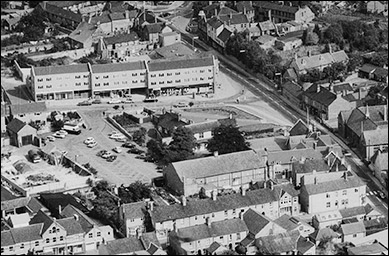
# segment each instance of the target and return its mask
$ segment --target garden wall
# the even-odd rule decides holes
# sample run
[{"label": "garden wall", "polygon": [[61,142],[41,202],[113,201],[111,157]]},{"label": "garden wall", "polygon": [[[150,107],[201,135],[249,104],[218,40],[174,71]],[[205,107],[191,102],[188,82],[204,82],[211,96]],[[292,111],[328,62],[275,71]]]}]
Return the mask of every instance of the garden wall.
[{"label": "garden wall", "polygon": [[123,127],[114,120],[112,114],[108,114],[107,116],[107,120],[116,128],[128,138],[131,140],[133,139],[132,135],[126,131]]}]

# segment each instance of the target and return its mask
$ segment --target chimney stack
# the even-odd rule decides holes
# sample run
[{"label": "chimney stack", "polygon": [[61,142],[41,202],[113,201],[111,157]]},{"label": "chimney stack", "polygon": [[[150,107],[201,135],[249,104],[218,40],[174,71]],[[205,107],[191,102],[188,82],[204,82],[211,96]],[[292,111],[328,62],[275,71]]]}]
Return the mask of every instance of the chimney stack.
[{"label": "chimney stack", "polygon": [[317,146],[317,142],[313,142],[313,149],[316,150]]},{"label": "chimney stack", "polygon": [[245,190],[242,186],[241,189],[242,196],[246,196],[246,188]]},{"label": "chimney stack", "polygon": [[308,50],[307,54],[309,58],[310,56],[311,58],[311,50]]},{"label": "chimney stack", "polygon": [[272,20],[271,10],[268,10],[268,13],[269,21],[273,21]]},{"label": "chimney stack", "polygon": [[244,5],[243,12],[246,16],[246,7]]},{"label": "chimney stack", "polygon": [[370,117],[369,108],[368,103],[366,106],[366,111],[365,115],[366,119]]},{"label": "chimney stack", "polygon": [[348,176],[346,171],[345,171],[343,176],[345,181],[347,181],[348,177],[346,176]]},{"label": "chimney stack", "polygon": [[182,196],[182,205],[185,207],[187,203],[186,197],[184,196]]},{"label": "chimney stack", "polygon": [[273,190],[274,188],[273,182],[271,180],[269,181],[270,185],[270,189]]},{"label": "chimney stack", "polygon": [[230,21],[232,18],[232,12],[230,12],[229,15]]},{"label": "chimney stack", "polygon": [[211,217],[207,217],[206,220],[206,224],[209,228],[211,225],[212,221]]},{"label": "chimney stack", "polygon": [[267,188],[267,181],[265,180],[264,184],[264,188]]},{"label": "chimney stack", "polygon": [[213,153],[214,157],[218,157],[218,151],[214,151]]},{"label": "chimney stack", "polygon": [[78,221],[79,221],[79,215],[77,214],[75,214],[73,215],[75,220]]},{"label": "chimney stack", "polygon": [[296,52],[294,55],[295,62],[296,61],[297,61],[298,56]]},{"label": "chimney stack", "polygon": [[130,18],[130,11],[129,10],[125,10],[125,16],[126,20],[129,20]]},{"label": "chimney stack", "polygon": [[321,89],[321,87],[318,83],[317,85],[317,93],[319,93]]},{"label": "chimney stack", "polygon": [[233,116],[230,112],[229,117],[230,120],[231,118],[232,120]]},{"label": "chimney stack", "polygon": [[139,227],[138,229],[137,227],[136,231],[137,239],[140,239],[142,235],[142,233]]},{"label": "chimney stack", "polygon": [[329,52],[331,55],[332,53],[332,47],[330,43],[328,44]]},{"label": "chimney stack", "polygon": [[216,201],[217,197],[217,189],[214,189],[212,192],[212,200],[215,201]]},{"label": "chimney stack", "polygon": [[62,207],[63,206],[59,205],[58,212],[59,215],[61,215],[62,211]]}]

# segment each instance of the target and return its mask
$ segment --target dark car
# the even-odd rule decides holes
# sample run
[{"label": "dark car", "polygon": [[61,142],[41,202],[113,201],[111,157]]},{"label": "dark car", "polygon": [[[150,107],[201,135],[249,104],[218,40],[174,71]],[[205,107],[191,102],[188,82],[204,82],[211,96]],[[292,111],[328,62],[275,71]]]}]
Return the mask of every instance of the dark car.
[{"label": "dark car", "polygon": [[96,154],[96,155],[100,157],[109,151],[105,150],[102,150],[100,151]]},{"label": "dark car", "polygon": [[151,163],[155,162],[155,159],[149,155],[146,155],[146,157],[144,159],[145,162],[151,162]]},{"label": "dark car", "polygon": [[117,155],[114,155],[110,156],[106,159],[108,163],[109,162],[112,162],[117,159]]},{"label": "dark car", "polygon": [[144,155],[139,155],[134,158],[139,159],[141,159],[145,160],[146,158],[146,156]]},{"label": "dark car", "polygon": [[101,104],[102,103],[101,99],[96,99],[91,102],[93,104]]},{"label": "dark car", "polygon": [[88,101],[84,101],[80,102],[76,105],[81,106],[88,106],[92,105],[92,103]]},{"label": "dark car", "polygon": [[158,102],[158,99],[155,97],[151,97],[153,98],[145,98],[143,101],[146,103],[154,102]]},{"label": "dark car", "polygon": [[122,144],[122,147],[126,148],[130,148],[131,149],[136,147],[136,145],[130,142],[125,142],[127,143]]},{"label": "dark car", "polygon": [[140,155],[142,153],[144,153],[144,151],[137,148],[133,148],[129,150],[128,149],[127,153],[139,154]]}]

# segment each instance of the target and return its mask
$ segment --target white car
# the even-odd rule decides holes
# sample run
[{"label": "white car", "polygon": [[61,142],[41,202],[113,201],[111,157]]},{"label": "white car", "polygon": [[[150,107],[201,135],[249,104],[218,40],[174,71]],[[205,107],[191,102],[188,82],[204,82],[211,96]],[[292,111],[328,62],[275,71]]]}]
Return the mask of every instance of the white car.
[{"label": "white car", "polygon": [[52,135],[57,138],[62,138],[62,139],[66,137],[66,135],[65,135],[57,132]]},{"label": "white car", "polygon": [[92,148],[96,146],[97,146],[97,142],[95,141],[92,142],[88,144],[87,143],[87,147]]},{"label": "white car", "polygon": [[123,137],[116,138],[114,139],[118,142],[123,142],[123,143],[127,142],[127,138],[125,136]]},{"label": "white car", "polygon": [[188,108],[189,106],[189,104],[185,102],[180,102],[177,104],[172,105],[176,108]]},{"label": "white car", "polygon": [[58,131],[57,132],[57,133],[67,135],[68,133],[68,132],[64,130],[60,130]]},{"label": "white car", "polygon": [[116,134],[120,134],[120,132],[113,130],[112,132],[108,134],[109,138],[110,136]]},{"label": "white car", "polygon": [[84,142],[84,144],[88,144],[87,145],[96,141],[95,140],[93,137],[88,137]]},{"label": "white car", "polygon": [[117,153],[121,153],[122,151],[121,147],[116,147],[112,149],[114,150],[113,151]]},{"label": "white car", "polygon": [[51,136],[50,134],[48,137],[47,135],[47,140],[51,142],[54,142],[55,141],[55,137]]},{"label": "white car", "polygon": [[124,137],[126,136],[121,133],[114,133],[116,134],[112,134],[108,137],[110,138],[113,139],[126,138]]},{"label": "white car", "polygon": [[123,102],[118,98],[114,98],[110,100],[109,99],[108,104],[119,104]]},{"label": "white car", "polygon": [[103,154],[102,157],[103,158],[105,159],[113,155],[112,154],[111,152],[107,152]]}]

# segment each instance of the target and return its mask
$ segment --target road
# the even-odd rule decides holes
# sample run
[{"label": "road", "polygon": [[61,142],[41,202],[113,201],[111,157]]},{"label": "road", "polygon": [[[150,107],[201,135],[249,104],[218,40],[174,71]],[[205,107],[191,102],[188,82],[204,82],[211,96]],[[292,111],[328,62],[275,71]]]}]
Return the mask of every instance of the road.
[{"label": "road", "polygon": [[[178,28],[173,25],[177,31],[181,32],[182,39],[191,45],[194,41],[195,46],[206,51],[212,51],[217,57],[220,62],[221,69],[223,68],[229,71],[229,75],[239,79],[246,88],[259,97],[271,104],[279,111],[289,117],[290,121],[295,121],[299,119],[306,120],[306,113],[291,103],[284,97],[277,92],[274,85],[270,82],[263,79],[256,78],[253,74],[249,73],[240,66],[213,49],[203,42],[198,39],[193,39],[194,36],[178,29]],[[325,133],[329,134],[342,148],[352,152],[352,157],[347,159],[347,163],[349,163],[354,171],[362,180],[366,182],[368,196],[378,209],[388,218],[388,204],[387,200],[388,196],[388,192],[371,173],[368,167],[362,162],[351,148],[333,133],[328,129],[310,117],[309,119],[312,124]],[[375,196],[376,191],[380,191],[382,190],[386,196],[386,200],[382,200]]]}]

